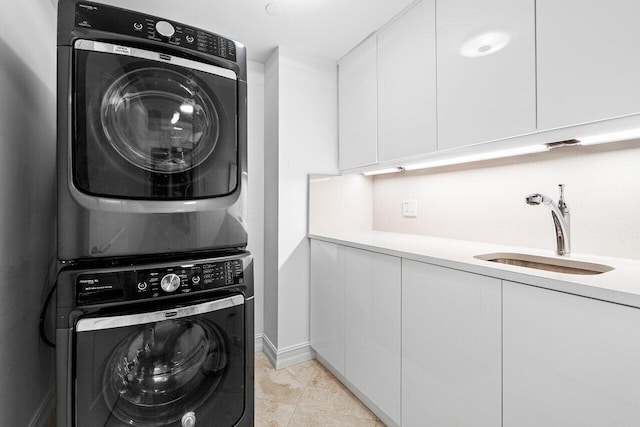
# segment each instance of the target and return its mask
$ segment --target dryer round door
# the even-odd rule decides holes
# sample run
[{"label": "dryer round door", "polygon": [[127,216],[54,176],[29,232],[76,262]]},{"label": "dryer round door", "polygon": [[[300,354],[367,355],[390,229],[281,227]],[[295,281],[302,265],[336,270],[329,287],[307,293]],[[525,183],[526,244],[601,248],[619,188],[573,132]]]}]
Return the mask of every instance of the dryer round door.
[{"label": "dryer round door", "polygon": [[81,41],[74,51],[73,118],[74,124],[70,142],[73,183],[75,188],[83,193],[107,198],[153,200],[186,200],[227,196],[235,192],[240,182],[238,131],[238,83],[234,71],[212,65],[144,50],[97,42]]},{"label": "dryer round door", "polygon": [[192,79],[185,75],[171,70],[153,67],[134,70],[120,77],[111,84],[103,96],[100,110],[102,129],[108,141],[121,156],[135,166],[151,172],[176,173],[188,170],[201,164],[212,154],[218,141],[220,124],[216,107],[206,92]]}]

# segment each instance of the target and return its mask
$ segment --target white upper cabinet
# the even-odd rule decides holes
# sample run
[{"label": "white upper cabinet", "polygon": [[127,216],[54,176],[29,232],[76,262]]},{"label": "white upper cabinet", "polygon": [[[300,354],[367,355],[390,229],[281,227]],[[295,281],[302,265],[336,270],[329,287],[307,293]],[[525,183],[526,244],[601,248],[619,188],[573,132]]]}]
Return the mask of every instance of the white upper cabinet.
[{"label": "white upper cabinet", "polygon": [[[437,37],[438,149],[442,150],[534,132],[536,128],[535,25],[535,0],[438,0],[437,5]],[[580,2],[576,0],[576,8],[582,8]],[[548,0],[550,9],[555,0]]]},{"label": "white upper cabinet", "polygon": [[424,0],[415,7],[378,33],[378,153],[380,162],[404,158],[436,151],[436,75],[435,52],[435,0]]},{"label": "white upper cabinet", "polygon": [[342,59],[338,66],[339,74],[339,166],[341,170],[365,166],[377,163],[377,49],[376,34],[367,39]]},{"label": "white upper cabinet", "polygon": [[581,0],[537,0],[538,98],[538,126],[543,130],[621,116],[640,112],[640,56],[637,51],[640,38],[640,26],[637,21],[640,14],[640,1],[634,0],[585,1]]}]

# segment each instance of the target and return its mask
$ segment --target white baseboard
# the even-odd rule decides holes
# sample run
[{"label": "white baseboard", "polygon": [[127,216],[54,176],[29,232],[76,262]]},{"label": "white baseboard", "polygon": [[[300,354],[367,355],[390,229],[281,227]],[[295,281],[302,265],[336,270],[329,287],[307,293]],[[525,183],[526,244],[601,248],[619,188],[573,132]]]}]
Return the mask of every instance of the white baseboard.
[{"label": "white baseboard", "polygon": [[263,348],[262,350],[265,355],[270,362],[274,367],[276,366],[276,362],[277,356],[276,358],[277,351],[274,346],[266,335],[263,335]]},{"label": "white baseboard", "polygon": [[49,424],[49,419],[53,412],[55,404],[55,384],[48,391],[30,422],[28,427],[47,427]]},{"label": "white baseboard", "polygon": [[264,351],[263,350],[264,345],[263,340],[264,334],[260,333],[262,334],[256,334],[255,339],[255,351],[256,353]]},{"label": "white baseboard", "polygon": [[315,353],[311,348],[308,342],[281,349],[276,349],[276,348],[266,335],[263,335],[263,346],[262,350],[268,359],[275,368],[277,370],[281,369],[310,360],[315,358]]}]

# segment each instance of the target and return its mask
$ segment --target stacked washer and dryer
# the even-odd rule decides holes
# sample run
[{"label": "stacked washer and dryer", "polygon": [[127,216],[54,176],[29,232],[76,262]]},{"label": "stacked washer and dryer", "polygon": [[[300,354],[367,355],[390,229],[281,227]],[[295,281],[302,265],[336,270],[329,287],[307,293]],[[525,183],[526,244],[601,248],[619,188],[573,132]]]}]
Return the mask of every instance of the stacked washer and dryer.
[{"label": "stacked washer and dryer", "polygon": [[166,19],[91,2],[60,0],[58,7],[58,282],[56,338],[58,427],[127,426],[244,426],[253,424],[253,280],[251,255],[247,252],[246,199],[247,170],[246,97],[246,58],[244,45],[218,35]]}]

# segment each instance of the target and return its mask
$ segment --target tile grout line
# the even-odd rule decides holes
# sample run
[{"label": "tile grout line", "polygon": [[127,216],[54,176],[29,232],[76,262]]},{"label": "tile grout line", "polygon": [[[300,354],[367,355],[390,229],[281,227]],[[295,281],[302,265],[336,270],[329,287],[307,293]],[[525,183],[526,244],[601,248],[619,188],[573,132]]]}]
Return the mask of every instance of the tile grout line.
[{"label": "tile grout line", "polygon": [[[329,407],[319,406],[301,406],[305,396],[316,388],[321,392],[325,387],[316,387],[322,376],[326,374],[330,377],[326,378],[336,386],[350,394],[355,399],[355,403],[363,403],[354,395],[333,375],[317,361],[306,361],[301,365],[309,364],[302,369],[308,369],[311,374],[307,381],[300,381],[305,375],[301,372],[296,373],[297,370],[290,367],[284,369],[286,373],[302,385],[300,394],[295,404],[280,401],[275,395],[270,399],[265,396],[259,398],[266,402],[272,401],[276,406],[285,406],[293,408],[289,416],[282,420],[281,426],[296,427],[292,423],[296,417],[313,417],[317,420],[318,417],[328,417],[335,413]],[[376,427],[379,419],[372,413],[373,418],[362,418],[349,411],[336,413],[338,415],[350,418],[352,422],[357,422],[349,425],[358,425]],[[269,372],[275,371],[270,365],[267,372],[263,372],[269,376]]]},{"label": "tile grout line", "polygon": [[319,374],[319,371],[313,378],[304,385],[301,395],[296,404],[287,424],[287,427],[294,427],[290,425],[293,419],[293,418],[298,410],[300,403],[302,400],[302,398],[307,390],[308,387]]}]

